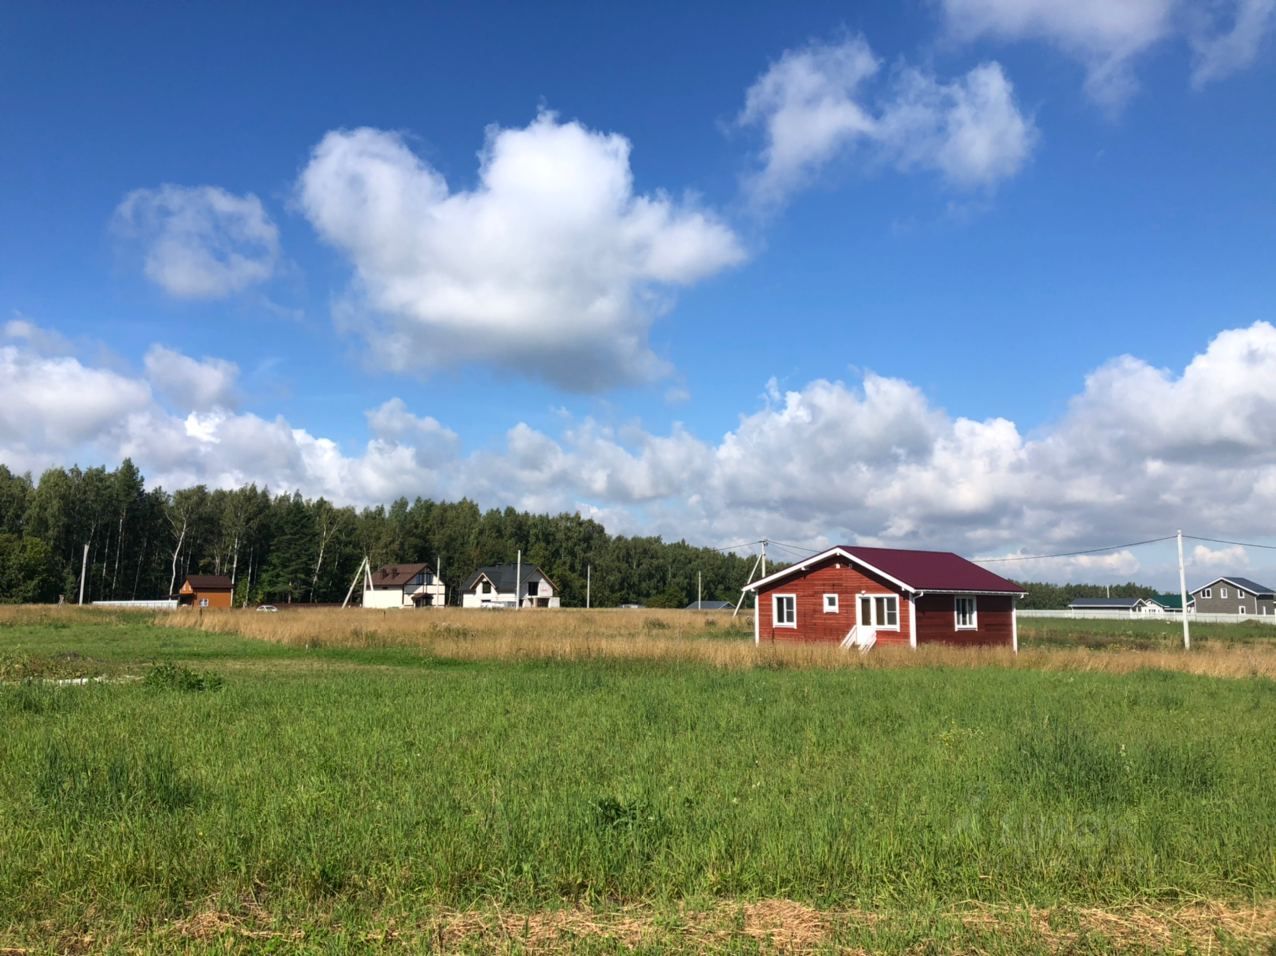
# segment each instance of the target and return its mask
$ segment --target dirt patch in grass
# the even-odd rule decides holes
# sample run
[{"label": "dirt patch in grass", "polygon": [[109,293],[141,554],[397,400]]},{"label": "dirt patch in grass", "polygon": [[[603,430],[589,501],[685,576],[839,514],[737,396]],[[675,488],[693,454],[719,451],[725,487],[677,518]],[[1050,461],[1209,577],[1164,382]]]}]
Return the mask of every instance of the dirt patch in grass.
[{"label": "dirt patch in grass", "polygon": [[281,926],[264,910],[252,904],[237,914],[209,909],[163,928],[155,942],[170,946],[179,941],[207,944],[318,943],[332,933],[373,949],[528,952],[643,950],[694,952],[738,951],[744,942],[763,952],[796,953],[826,948],[842,952],[1022,952],[1065,953],[1082,951],[1133,952],[1268,951],[1276,942],[1276,902],[1250,907],[1215,902],[1196,902],[1176,907],[1080,908],[1040,908],[966,904],[962,907],[928,914],[885,913],[860,910],[821,910],[792,900],[776,899],[747,902],[722,902],[705,908],[633,906],[602,910],[580,907],[525,913],[499,910],[440,911],[426,918],[397,917],[380,920],[375,930],[318,923],[305,930]]}]

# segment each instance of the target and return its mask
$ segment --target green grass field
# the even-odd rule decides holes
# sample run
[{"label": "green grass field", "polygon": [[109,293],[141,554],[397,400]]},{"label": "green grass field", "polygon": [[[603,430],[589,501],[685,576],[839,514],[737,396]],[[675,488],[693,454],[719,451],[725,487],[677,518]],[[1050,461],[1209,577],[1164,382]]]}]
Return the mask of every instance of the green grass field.
[{"label": "green grass field", "polygon": [[[974,668],[736,670],[648,661],[446,661],[405,648],[312,650],[155,625],[132,616],[102,614],[91,620],[9,622],[0,638],[0,952],[254,949],[327,952],[388,948],[763,951],[788,945],[896,951],[1108,951],[1115,947],[1246,952],[1276,936],[1276,684],[1264,678],[1222,679],[1152,670],[1121,674]],[[86,674],[104,679],[84,686],[54,683]]]}]

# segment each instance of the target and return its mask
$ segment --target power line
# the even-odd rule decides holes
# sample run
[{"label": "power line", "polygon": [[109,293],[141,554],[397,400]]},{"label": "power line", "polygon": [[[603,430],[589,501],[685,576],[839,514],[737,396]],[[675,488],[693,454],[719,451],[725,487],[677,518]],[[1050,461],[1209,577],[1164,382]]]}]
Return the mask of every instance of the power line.
[{"label": "power line", "polygon": [[1158,543],[1175,539],[1174,534],[1163,537],[1128,543],[1061,553],[1037,555],[1031,555],[985,558],[975,558],[971,560],[982,564],[1038,560],[1086,555],[1114,551]]},{"label": "power line", "polygon": [[800,560],[804,559],[818,552],[810,552],[779,544],[778,542],[770,541],[770,544],[787,554],[795,556]]},{"label": "power line", "polygon": [[770,543],[778,545],[783,548],[790,551],[803,554],[808,556],[819,553],[824,550],[828,550],[827,547],[823,548],[813,548],[808,546],[788,544],[769,539]]},{"label": "power line", "polygon": [[751,547],[754,545],[762,543],[761,539],[757,540],[729,546],[704,549],[710,551],[719,552],[734,551],[743,548]]},{"label": "power line", "polygon": [[1269,550],[1276,550],[1276,545],[1270,545],[1213,538],[1184,534],[1183,538],[1191,540],[1219,544],[1232,545],[1250,548],[1255,548]]}]

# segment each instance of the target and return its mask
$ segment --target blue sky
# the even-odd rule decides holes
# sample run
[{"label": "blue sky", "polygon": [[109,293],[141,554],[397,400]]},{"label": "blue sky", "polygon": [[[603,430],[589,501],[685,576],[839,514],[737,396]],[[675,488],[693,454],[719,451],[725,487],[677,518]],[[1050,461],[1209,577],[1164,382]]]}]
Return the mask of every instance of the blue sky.
[{"label": "blue sky", "polygon": [[[1265,374],[1276,369],[1276,176],[1276,48],[1273,0],[1048,3],[1043,0],[931,0],[927,3],[681,6],[385,5],[8,5],[0,14],[0,222],[0,354],[14,399],[0,425],[0,461],[20,470],[134,458],[154,482],[228,484],[250,480],[362,504],[415,494],[592,514],[619,532],[655,532],[708,544],[755,536],[945,547],[978,554],[1065,550],[1186,528],[1200,535],[1270,537],[1275,430]],[[1162,574],[1159,564],[1122,552],[1101,562],[1050,565],[1058,576]],[[1239,573],[1264,567],[1261,553],[1200,554]]]}]

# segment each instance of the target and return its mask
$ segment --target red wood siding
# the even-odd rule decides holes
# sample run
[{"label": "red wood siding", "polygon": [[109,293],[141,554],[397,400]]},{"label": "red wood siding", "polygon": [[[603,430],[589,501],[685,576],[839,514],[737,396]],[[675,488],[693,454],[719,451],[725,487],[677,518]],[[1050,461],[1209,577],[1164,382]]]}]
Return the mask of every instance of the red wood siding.
[{"label": "red wood siding", "polygon": [[976,613],[977,629],[957,630],[955,626],[955,596],[950,594],[926,594],[916,602],[916,623],[918,644],[931,643],[946,643],[977,646],[1013,646],[1013,599],[1009,597],[976,595]]},{"label": "red wood siding", "polygon": [[[863,572],[843,558],[833,557],[809,568],[804,572],[758,592],[757,599],[759,639],[765,641],[818,641],[841,642],[856,623],[857,596],[862,592],[873,594],[894,594],[899,596],[899,632],[878,629],[877,643],[909,645],[909,600],[897,587]],[[796,597],[796,627],[776,627],[773,623],[773,595],[792,594]],[[836,613],[826,613],[823,608],[823,596],[830,593],[838,594],[839,608]]]}]

